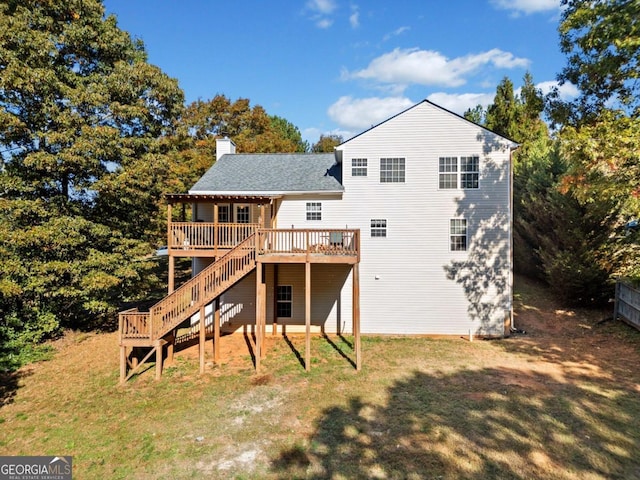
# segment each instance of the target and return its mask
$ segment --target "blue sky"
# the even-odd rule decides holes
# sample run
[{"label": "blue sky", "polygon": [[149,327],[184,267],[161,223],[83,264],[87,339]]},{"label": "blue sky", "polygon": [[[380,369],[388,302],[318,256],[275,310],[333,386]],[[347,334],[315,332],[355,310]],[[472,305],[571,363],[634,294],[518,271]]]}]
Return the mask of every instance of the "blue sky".
[{"label": "blue sky", "polygon": [[[565,64],[565,58],[559,51],[557,28],[560,15],[559,0],[299,0],[242,0],[226,1],[200,0],[105,0],[106,12],[117,15],[119,27],[144,41],[151,62],[179,81],[188,102],[223,94],[231,99],[248,98],[252,105],[262,105],[268,113],[284,117],[299,128],[306,140],[314,143],[322,133],[338,133],[346,139],[426,98],[460,114],[470,107],[491,102],[498,83],[506,74],[518,88],[526,71],[530,71],[537,85],[547,91]],[[569,97],[576,93],[572,85],[565,85],[562,92]]]}]

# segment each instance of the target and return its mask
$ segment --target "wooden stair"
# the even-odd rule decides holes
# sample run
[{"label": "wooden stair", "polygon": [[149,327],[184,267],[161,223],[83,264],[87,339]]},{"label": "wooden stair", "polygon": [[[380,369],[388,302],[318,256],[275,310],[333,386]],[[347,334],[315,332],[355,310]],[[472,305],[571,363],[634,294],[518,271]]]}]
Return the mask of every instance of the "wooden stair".
[{"label": "wooden stair", "polygon": [[[256,268],[256,233],[254,233],[202,271],[150,308],[148,312],[141,312],[136,309],[125,310],[119,314],[119,341],[121,353],[120,382],[125,383],[151,355],[155,349],[157,369],[161,363],[162,346],[168,342],[163,339],[175,330],[179,325],[200,311],[201,307],[211,302]],[[139,365],[130,361],[127,354],[127,347],[151,347],[152,350]],[[129,366],[132,370],[127,372]]]}]

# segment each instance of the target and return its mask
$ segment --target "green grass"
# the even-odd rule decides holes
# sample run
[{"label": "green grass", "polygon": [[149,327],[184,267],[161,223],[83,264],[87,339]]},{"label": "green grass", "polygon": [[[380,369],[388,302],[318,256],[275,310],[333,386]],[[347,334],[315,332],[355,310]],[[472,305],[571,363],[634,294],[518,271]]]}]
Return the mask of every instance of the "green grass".
[{"label": "green grass", "polygon": [[[519,298],[518,320],[530,334],[500,341],[473,341],[448,339],[363,337],[363,370],[357,374],[347,357],[353,361],[352,338],[312,339],[312,371],[306,372],[289,344],[280,338],[271,340],[259,375],[253,371],[250,355],[242,341],[238,353],[199,376],[197,359],[179,355],[158,383],[153,380],[153,368],[118,388],[117,344],[115,334],[90,335],[80,341],[65,341],[52,361],[35,364],[20,371],[12,390],[4,393],[5,405],[0,408],[0,446],[4,455],[74,455],[74,478],[176,478],[288,479],[292,478],[485,479],[585,479],[640,478],[639,384],[640,334],[619,322],[598,323],[592,312],[561,312],[548,301],[535,303],[546,293],[528,284]],[[304,357],[304,337],[290,337],[290,344]]]}]

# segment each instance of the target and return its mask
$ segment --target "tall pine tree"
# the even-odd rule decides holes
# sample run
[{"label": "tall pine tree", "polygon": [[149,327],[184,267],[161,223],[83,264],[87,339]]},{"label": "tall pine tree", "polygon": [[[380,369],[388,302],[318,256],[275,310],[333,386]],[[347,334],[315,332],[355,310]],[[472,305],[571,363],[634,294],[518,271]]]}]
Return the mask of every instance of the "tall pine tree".
[{"label": "tall pine tree", "polygon": [[148,229],[150,219],[157,214],[157,202],[167,167],[163,137],[173,129],[173,120],[182,109],[183,95],[176,82],[148,63],[143,44],[119,29],[113,16],[106,17],[100,0],[6,0],[0,2],[0,206],[0,316],[0,341],[36,340],[62,326],[85,326],[108,316],[146,275],[141,256],[148,252],[153,233]]}]

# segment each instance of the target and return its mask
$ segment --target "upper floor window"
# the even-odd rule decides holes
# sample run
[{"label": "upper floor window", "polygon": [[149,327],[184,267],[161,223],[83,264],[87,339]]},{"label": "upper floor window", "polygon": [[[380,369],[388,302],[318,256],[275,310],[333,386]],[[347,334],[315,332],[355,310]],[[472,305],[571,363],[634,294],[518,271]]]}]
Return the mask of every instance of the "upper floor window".
[{"label": "upper floor window", "polygon": [[306,220],[311,221],[318,221],[322,219],[321,209],[322,209],[320,202],[306,202]]},{"label": "upper floor window", "polygon": [[380,183],[405,183],[405,158],[380,158]]},{"label": "upper floor window", "polygon": [[439,189],[450,189],[457,188],[457,178],[458,174],[457,161],[457,157],[440,157],[439,162]]},{"label": "upper floor window", "polygon": [[462,157],[439,157],[439,189],[475,189],[479,188],[479,156],[464,156]]},{"label": "upper floor window", "polygon": [[386,237],[387,231],[387,219],[372,219],[370,223],[371,229],[371,237]]},{"label": "upper floor window", "polygon": [[467,220],[458,218],[459,219],[450,219],[450,251],[467,251]]},{"label": "upper floor window", "polygon": [[368,162],[366,158],[352,158],[352,176],[367,176],[367,172]]},{"label": "upper floor window", "polygon": [[479,156],[460,157],[460,167],[461,175],[460,180],[461,188],[466,189],[477,189],[479,184]]}]

